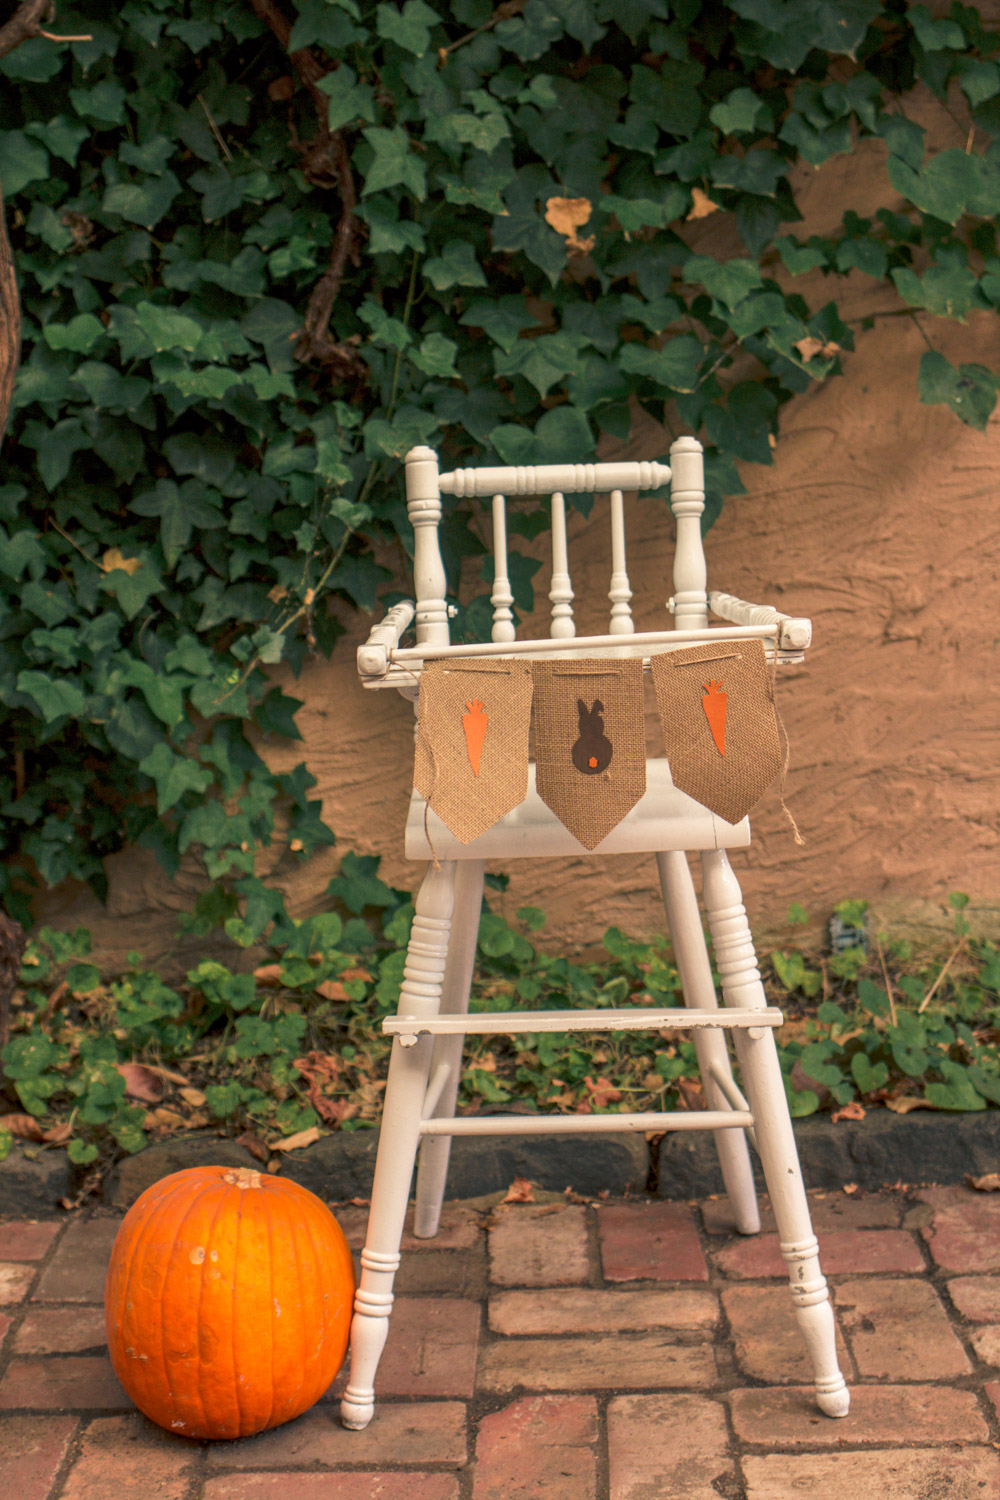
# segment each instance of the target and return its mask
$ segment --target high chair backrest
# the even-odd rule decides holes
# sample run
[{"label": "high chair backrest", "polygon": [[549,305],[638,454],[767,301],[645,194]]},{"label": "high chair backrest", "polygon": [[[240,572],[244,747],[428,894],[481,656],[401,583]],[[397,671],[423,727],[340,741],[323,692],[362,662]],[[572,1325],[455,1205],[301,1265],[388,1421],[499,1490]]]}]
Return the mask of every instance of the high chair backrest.
[{"label": "high chair backrest", "polygon": [[414,531],[415,630],[417,646],[449,646],[447,588],[438,535],[443,496],[492,498],[494,565],[492,642],[514,642],[513,597],[508,574],[506,504],[510,497],[549,495],[551,506],[552,568],[548,597],[551,605],[549,640],[570,642],[576,634],[566,530],[565,495],[584,493],[608,494],[610,506],[611,565],[608,592],[611,607],[607,635],[625,637],[634,633],[626,552],[623,492],[659,489],[670,482],[670,503],[677,529],[673,574],[674,595],[670,603],[676,629],[700,629],[707,625],[706,567],[700,525],[705,503],[702,448],[694,438],[681,436],[670,448],[671,466],[650,462],[467,468],[440,474],[436,454],[427,446],[410,450],[405,459],[408,514]]}]

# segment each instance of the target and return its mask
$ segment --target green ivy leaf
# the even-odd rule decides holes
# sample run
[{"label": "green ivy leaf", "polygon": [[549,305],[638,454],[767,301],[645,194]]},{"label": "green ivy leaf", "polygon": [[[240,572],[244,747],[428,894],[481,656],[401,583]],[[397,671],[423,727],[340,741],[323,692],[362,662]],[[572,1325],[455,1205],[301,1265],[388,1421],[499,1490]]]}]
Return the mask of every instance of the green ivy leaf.
[{"label": "green ivy leaf", "polygon": [[450,240],[444,246],[439,255],[425,260],[422,267],[422,273],[438,291],[445,290],[453,286],[487,286],[487,279],[469,244],[464,241]]},{"label": "green ivy leaf", "polygon": [[708,293],[732,310],[752,291],[762,285],[763,280],[759,266],[749,260],[735,258],[721,262],[706,256],[691,256],[683,263],[683,273],[686,281],[703,286]]},{"label": "green ivy leaf", "polygon": [[438,333],[431,333],[424,338],[418,350],[411,352],[409,356],[410,362],[426,374],[446,378],[455,378],[459,375],[454,363],[458,347],[455,342]]},{"label": "green ivy leaf", "polygon": [[76,352],[86,352],[107,335],[106,331],[99,319],[90,313],[82,313],[75,316],[66,324],[52,323],[46,324],[43,330],[43,335],[48,346],[53,349],[67,349]]},{"label": "green ivy leaf", "polygon": [[165,742],[161,743],[139,763],[139,769],[155,781],[157,796],[157,810],[161,816],[175,806],[187,792],[203,793],[212,782],[212,773],[186,756],[176,754]]},{"label": "green ivy leaf", "polygon": [[17,679],[17,690],[33,700],[48,724],[67,717],[76,718],[83,714],[85,703],[85,697],[79,686],[67,678],[54,678],[40,671],[26,670],[19,673]]},{"label": "green ivy leaf", "polygon": [[18,130],[0,131],[0,187],[5,198],[20,193],[27,183],[49,176],[49,156],[44,147],[29,139],[25,132]]},{"label": "green ivy leaf", "polygon": [[1000,379],[986,367],[974,364],[962,364],[957,371],[944,356],[936,351],[926,351],[921,358],[918,380],[919,400],[925,404],[946,404],[962,421],[978,430],[983,431],[994,408]]},{"label": "green ivy leaf", "polygon": [[660,385],[677,392],[691,392],[696,388],[698,381],[698,369],[704,354],[701,343],[690,334],[671,337],[659,350],[651,349],[645,345],[631,342],[624,345],[619,359],[622,370],[654,380]]},{"label": "green ivy leaf", "polygon": [[757,129],[766,130],[771,123],[771,114],[765,102],[751,88],[741,87],[734,90],[722,101],[712,106],[709,112],[709,118],[724,134],[749,133]]},{"label": "green ivy leaf", "polygon": [[[370,127],[361,133],[373,153],[373,158],[365,173],[362,196],[399,185],[407,187],[418,200],[424,200],[427,192],[426,168],[424,162],[410,150],[408,137],[401,128]],[[411,4],[421,0],[410,0]]]},{"label": "green ivy leaf", "polygon": [[379,36],[392,41],[401,48],[417,56],[422,56],[430,47],[430,28],[439,23],[441,18],[424,0],[407,0],[400,9],[394,4],[381,4],[376,7],[376,29]]},{"label": "green ivy leaf", "polygon": [[135,308],[135,322],[156,351],[180,349],[190,352],[196,348],[202,336],[203,330],[200,323],[170,307],[141,300]]}]

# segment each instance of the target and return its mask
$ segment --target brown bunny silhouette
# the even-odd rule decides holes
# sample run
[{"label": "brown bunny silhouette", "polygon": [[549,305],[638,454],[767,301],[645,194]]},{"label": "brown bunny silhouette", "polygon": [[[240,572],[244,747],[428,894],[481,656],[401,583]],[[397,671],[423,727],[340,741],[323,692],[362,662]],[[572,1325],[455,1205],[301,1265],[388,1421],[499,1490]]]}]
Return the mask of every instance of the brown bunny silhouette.
[{"label": "brown bunny silhouette", "polygon": [[576,769],[586,775],[595,775],[605,770],[612,760],[613,746],[605,735],[603,718],[604,706],[600,700],[595,700],[589,710],[583,701],[578,699],[578,713],[579,737],[572,747],[571,756]]}]

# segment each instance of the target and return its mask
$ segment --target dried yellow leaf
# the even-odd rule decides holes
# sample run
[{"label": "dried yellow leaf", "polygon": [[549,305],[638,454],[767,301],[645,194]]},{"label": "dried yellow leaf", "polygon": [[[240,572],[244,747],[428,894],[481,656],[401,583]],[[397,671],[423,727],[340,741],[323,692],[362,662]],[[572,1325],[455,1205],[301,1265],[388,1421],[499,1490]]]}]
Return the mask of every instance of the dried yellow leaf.
[{"label": "dried yellow leaf", "polygon": [[581,240],[576,231],[590,220],[592,209],[591,201],[585,198],[571,199],[555,196],[546,201],[545,221],[566,239],[567,252],[571,254],[586,254],[593,248],[595,241],[593,235]]},{"label": "dried yellow leaf", "polygon": [[692,208],[686,216],[687,221],[702,219],[719,210],[720,206],[713,201],[703,190],[696,186],[692,190]]},{"label": "dried yellow leaf", "polygon": [[109,572],[116,570],[124,570],[131,576],[143,566],[142,558],[125,558],[118,547],[113,547],[106,550],[101,560],[102,571]]},{"label": "dried yellow leaf", "polygon": [[818,355],[824,358],[833,358],[842,348],[836,342],[830,341],[825,342],[815,336],[809,335],[798,341],[794,346],[804,360],[808,361]]}]

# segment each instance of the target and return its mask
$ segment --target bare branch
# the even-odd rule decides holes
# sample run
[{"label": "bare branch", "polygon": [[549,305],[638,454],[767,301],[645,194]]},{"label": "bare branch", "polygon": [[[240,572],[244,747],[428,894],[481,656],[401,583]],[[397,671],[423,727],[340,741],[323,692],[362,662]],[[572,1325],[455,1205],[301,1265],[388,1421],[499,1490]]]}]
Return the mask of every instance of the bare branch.
[{"label": "bare branch", "polygon": [[24,0],[15,13],[0,29],[0,57],[4,56],[25,41],[43,34],[43,22],[50,25],[54,18],[55,7],[54,0]]},{"label": "bare branch", "polygon": [[328,100],[319,85],[328,70],[308,48],[289,50],[292,26],[274,0],[249,0],[256,15],[268,25],[286,52],[302,86],[310,93],[317,115],[317,133],[310,142],[300,143],[292,127],[293,144],[300,153],[304,175],[317,186],[337,188],[341,205],[328,267],[312,291],[302,330],[296,336],[294,350],[297,360],[324,365],[336,379],[363,379],[367,370],[355,347],[330,337],[329,322],[348,259],[354,253],[357,227],[355,213],[357,200],[347,146],[341,131],[331,132],[328,125]]}]

